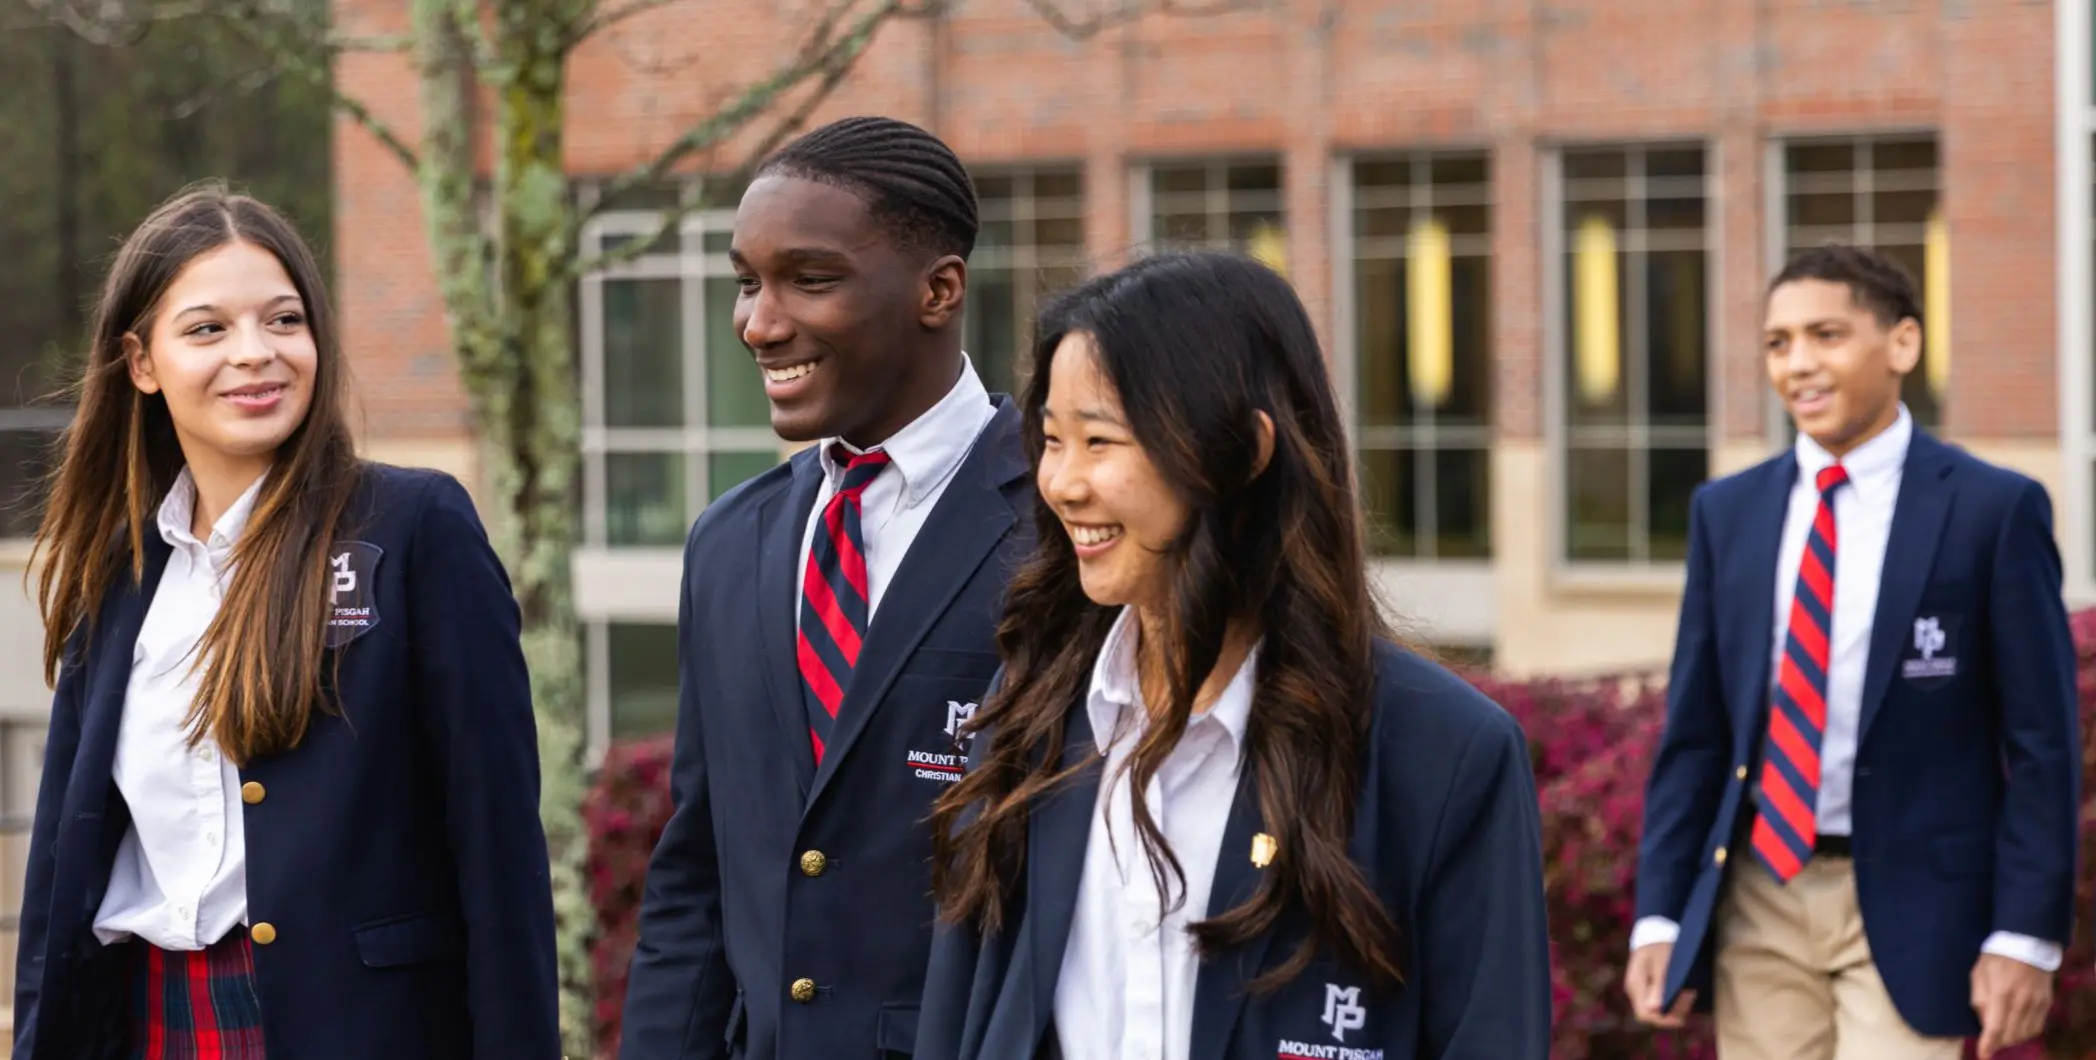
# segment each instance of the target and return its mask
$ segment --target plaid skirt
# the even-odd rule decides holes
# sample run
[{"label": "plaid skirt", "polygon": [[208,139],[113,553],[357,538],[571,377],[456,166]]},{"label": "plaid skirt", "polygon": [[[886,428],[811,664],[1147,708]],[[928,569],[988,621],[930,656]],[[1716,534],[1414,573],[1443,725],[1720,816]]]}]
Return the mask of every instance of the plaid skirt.
[{"label": "plaid skirt", "polygon": [[264,1060],[261,1007],[256,986],[251,943],[244,928],[236,929],[203,951],[166,951],[142,941],[133,941],[128,1036],[125,1056],[130,1060]]}]

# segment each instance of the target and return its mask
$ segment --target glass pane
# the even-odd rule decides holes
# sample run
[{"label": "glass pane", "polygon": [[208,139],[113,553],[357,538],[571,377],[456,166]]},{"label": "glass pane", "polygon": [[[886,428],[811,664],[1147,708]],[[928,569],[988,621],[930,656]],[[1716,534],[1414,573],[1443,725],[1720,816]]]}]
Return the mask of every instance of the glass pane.
[{"label": "glass pane", "polygon": [[1205,191],[1208,187],[1208,168],[1204,165],[1160,166],[1152,169],[1152,189],[1154,194],[1196,193]]},{"label": "glass pane", "polygon": [[1706,342],[1707,337],[1705,260],[1702,251],[1651,252],[1647,257],[1646,322],[1650,420],[1655,424],[1698,425],[1704,423],[1707,404]]},{"label": "glass pane", "polygon": [[1363,450],[1358,453],[1363,507],[1367,516],[1369,552],[1374,555],[1412,558],[1421,555],[1417,521],[1416,454],[1409,450]]},{"label": "glass pane", "polygon": [[763,473],[782,461],[778,449],[751,452],[729,452],[715,451],[707,455],[707,464],[709,503],[736,486]]},{"label": "glass pane", "polygon": [[[1625,383],[1629,308],[1626,270],[1630,259],[1626,253],[1606,254],[1583,266],[1576,250],[1565,257],[1566,350],[1565,367],[1572,422],[1576,425],[1627,423],[1630,411],[1628,389]],[[1608,273],[1598,271],[1583,280],[1582,269],[1598,269],[1613,264],[1614,297],[1607,297]],[[1589,284],[1595,293],[1592,305],[1581,304],[1582,287]]]},{"label": "glass pane", "polygon": [[1005,175],[996,176],[973,176],[972,180],[974,184],[979,204],[986,209],[1003,203],[993,204],[992,200],[1010,200],[1014,195],[1012,177]]},{"label": "glass pane", "polygon": [[687,525],[685,462],[681,453],[610,453],[605,456],[607,541],[614,546],[677,546],[683,542]]},{"label": "glass pane", "polygon": [[1281,249],[1286,252],[1286,229],[1276,211],[1256,211],[1234,212],[1229,216],[1229,239],[1235,245],[1242,247],[1247,246],[1255,236],[1268,229],[1281,240]]},{"label": "glass pane", "polygon": [[1687,553],[1689,504],[1692,492],[1708,476],[1708,458],[1705,449],[1656,449],[1649,454],[1648,510],[1649,525],[1648,558],[1657,561],[1677,561],[1685,559]]},{"label": "glass pane", "polygon": [[1358,187],[1406,187],[1411,183],[1412,163],[1408,158],[1400,160],[1369,161],[1357,162],[1355,169],[1355,182]]},{"label": "glass pane", "polygon": [[1566,541],[1568,558],[1575,560],[1626,560],[1631,558],[1630,495],[1630,453],[1623,449],[1572,449],[1567,452],[1567,526]]},{"label": "glass pane", "polygon": [[1788,223],[1793,226],[1829,226],[1853,224],[1856,220],[1856,197],[1848,192],[1830,193],[1794,193],[1788,196],[1789,210]]},{"label": "glass pane", "polygon": [[1489,454],[1486,450],[1440,450],[1434,454],[1435,552],[1441,558],[1485,558],[1491,555],[1489,525]]},{"label": "glass pane", "polygon": [[1921,224],[1926,222],[1929,212],[1934,208],[1937,196],[1933,190],[1914,190],[1910,191],[1880,191],[1873,194],[1873,223],[1878,224]]},{"label": "glass pane", "polygon": [[733,234],[731,230],[709,230],[702,235],[702,248],[707,253],[726,253],[731,249]]},{"label": "glass pane", "polygon": [[1407,288],[1402,260],[1362,260],[1357,263],[1357,323],[1358,369],[1356,402],[1360,421],[1364,426],[1392,426],[1411,422],[1412,409],[1406,356]]},{"label": "glass pane", "polygon": [[1786,170],[1791,173],[1828,173],[1849,171],[1854,168],[1854,147],[1848,143],[1811,143],[1790,145],[1786,149]]},{"label": "glass pane", "polygon": [[1935,169],[1938,163],[1936,143],[1933,139],[1902,141],[1882,141],[1872,145],[1872,164],[1874,169],[1881,171],[1925,171]]},{"label": "glass pane", "polygon": [[671,279],[611,280],[603,282],[604,366],[604,424],[614,427],[675,427],[683,424],[682,379],[681,281]]},{"label": "glass pane", "polygon": [[1402,238],[1407,234],[1411,212],[1408,207],[1378,207],[1356,210],[1356,236],[1373,238],[1386,237]]},{"label": "glass pane", "polygon": [[1454,257],[1451,262],[1453,377],[1450,399],[1437,415],[1438,422],[1483,426],[1490,422],[1493,366],[1491,321],[1492,317],[1490,259],[1482,256]]},{"label": "glass pane", "polygon": [[1012,247],[1017,242],[1014,221],[1008,220],[986,220],[980,223],[976,241],[976,249],[981,250]]},{"label": "glass pane", "polygon": [[1434,158],[1430,164],[1431,182],[1436,185],[1445,186],[1478,185],[1488,183],[1488,165],[1486,157],[1482,155],[1464,156],[1443,156]]},{"label": "glass pane", "polygon": [[1073,169],[1038,172],[1033,176],[1033,193],[1037,199],[1072,199],[1081,198],[1083,194],[1082,171]]},{"label": "glass pane", "polygon": [[1565,152],[1562,161],[1563,176],[1569,180],[1580,180],[1622,178],[1627,174],[1627,155],[1621,150],[1579,150]]},{"label": "glass pane", "polygon": [[1452,235],[1485,235],[1489,233],[1489,207],[1483,204],[1437,206],[1435,212],[1443,221]]},{"label": "glass pane", "polygon": [[1083,219],[1076,217],[1041,217],[1033,222],[1033,244],[1038,247],[1082,247],[1084,243],[1084,230]]},{"label": "glass pane", "polygon": [[1645,173],[1650,178],[1666,178],[1695,177],[1704,175],[1704,152],[1700,147],[1650,151],[1646,156]]},{"label": "glass pane", "polygon": [[705,359],[707,378],[707,423],[714,427],[769,427],[771,409],[764,391],[762,376],[749,350],[741,342],[734,321],[735,302],[739,294],[738,281],[731,277],[716,277],[705,280]]},{"label": "glass pane", "polygon": [[1013,367],[1016,361],[1019,326],[1014,276],[1010,270],[984,269],[972,273],[965,305],[964,338],[965,348],[985,386],[992,392],[1012,393]]},{"label": "glass pane", "polygon": [[54,465],[57,431],[0,431],[0,540],[33,537],[38,525],[45,478]]},{"label": "glass pane", "polygon": [[672,733],[675,727],[679,694],[678,655],[678,630],[674,624],[608,623],[607,628],[611,734],[613,739],[641,738]]},{"label": "glass pane", "polygon": [[1234,165],[1228,168],[1226,176],[1226,188],[1231,191],[1274,191],[1280,189],[1280,171],[1278,165],[1266,164]]},{"label": "glass pane", "polygon": [[1697,198],[1669,198],[1649,200],[1646,205],[1646,224],[1648,228],[1667,230],[1695,230],[1703,228],[1705,223],[1704,199]]}]

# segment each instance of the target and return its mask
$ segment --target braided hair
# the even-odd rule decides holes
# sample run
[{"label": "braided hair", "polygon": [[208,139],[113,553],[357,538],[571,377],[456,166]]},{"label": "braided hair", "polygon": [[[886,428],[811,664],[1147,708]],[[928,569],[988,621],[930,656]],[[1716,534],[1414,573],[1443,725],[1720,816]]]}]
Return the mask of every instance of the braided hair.
[{"label": "braided hair", "polygon": [[967,171],[949,147],[932,134],[910,123],[883,117],[851,117],[834,122],[801,136],[767,160],[755,174],[797,177],[852,190],[866,199],[872,212],[907,247],[937,255],[954,254],[965,259],[972,251],[979,226],[976,193]]}]

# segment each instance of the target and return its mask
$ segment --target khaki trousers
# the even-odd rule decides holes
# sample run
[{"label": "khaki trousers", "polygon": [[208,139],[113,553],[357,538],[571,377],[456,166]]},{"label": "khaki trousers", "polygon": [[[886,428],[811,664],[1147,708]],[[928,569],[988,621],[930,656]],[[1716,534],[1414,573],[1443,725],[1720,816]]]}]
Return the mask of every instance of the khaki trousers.
[{"label": "khaki trousers", "polygon": [[1719,1060],[1960,1060],[1963,1039],[1921,1037],[1898,1014],[1875,968],[1864,933],[1851,860],[1816,856],[1787,884],[1779,883],[1758,861],[1743,857],[1730,876],[1719,916],[1714,1003]]}]

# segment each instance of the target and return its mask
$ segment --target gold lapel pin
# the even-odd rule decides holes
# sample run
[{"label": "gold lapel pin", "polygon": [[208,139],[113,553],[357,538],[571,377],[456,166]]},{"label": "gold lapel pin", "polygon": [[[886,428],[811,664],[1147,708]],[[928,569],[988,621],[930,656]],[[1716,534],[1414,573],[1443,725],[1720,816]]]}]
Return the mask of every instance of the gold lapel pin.
[{"label": "gold lapel pin", "polygon": [[1272,861],[1278,850],[1277,842],[1271,835],[1262,832],[1253,836],[1250,858],[1255,867],[1264,869]]}]

